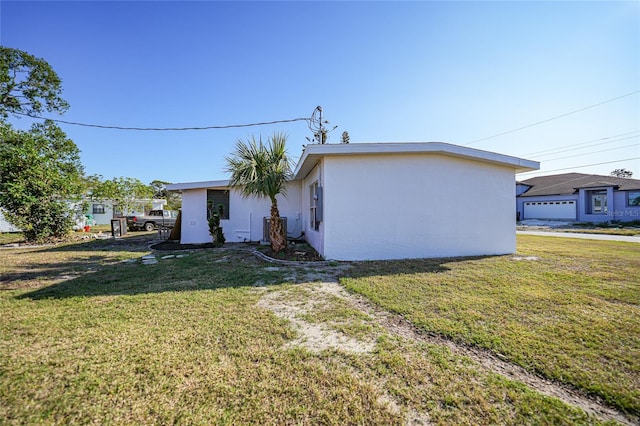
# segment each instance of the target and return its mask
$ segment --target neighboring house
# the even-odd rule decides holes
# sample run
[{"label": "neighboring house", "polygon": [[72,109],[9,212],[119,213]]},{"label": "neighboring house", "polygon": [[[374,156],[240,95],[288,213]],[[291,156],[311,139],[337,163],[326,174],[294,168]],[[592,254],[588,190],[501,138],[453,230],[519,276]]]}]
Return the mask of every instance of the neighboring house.
[{"label": "neighboring house", "polygon": [[126,214],[145,213],[145,206],[150,207],[150,210],[163,209],[167,202],[165,199],[154,199],[152,200],[142,200],[135,202],[131,212],[122,212],[116,203],[110,200],[91,201],[93,200],[86,201],[88,206],[84,213],[85,217],[91,214],[94,224],[95,225],[110,225],[112,219]]},{"label": "neighboring house", "polygon": [[[442,143],[358,143],[310,145],[306,147],[288,184],[287,198],[278,197],[280,214],[286,218],[288,236],[301,236],[326,259],[346,260],[389,259],[507,254],[515,252],[515,194],[514,187],[515,173],[539,169],[539,163],[494,153]],[[225,217],[221,221],[227,242],[263,240],[270,203],[266,200],[243,198],[237,190],[229,190],[227,181],[168,184],[167,190],[182,191],[181,243],[203,243],[211,241],[207,221],[208,205],[225,205]]]},{"label": "neighboring house", "polygon": [[605,222],[613,220],[624,221],[640,220],[640,180],[607,176],[583,174],[579,173],[567,173],[563,174],[537,177],[516,183],[517,211],[520,219],[548,219],[587,222]]},{"label": "neighboring house", "polygon": [[[75,228],[81,228],[87,225],[110,225],[112,218],[122,215],[115,203],[109,200],[99,201],[94,201],[88,200],[86,203],[87,208],[74,219],[76,223]],[[163,209],[167,202],[165,199],[155,199],[151,200],[142,200],[132,209],[132,213],[140,213],[144,212],[144,206],[151,206],[151,209]],[[0,232],[18,232],[21,230],[8,222],[0,209]],[[71,203],[71,206],[77,206],[79,203]],[[88,220],[91,215],[91,221]]]}]

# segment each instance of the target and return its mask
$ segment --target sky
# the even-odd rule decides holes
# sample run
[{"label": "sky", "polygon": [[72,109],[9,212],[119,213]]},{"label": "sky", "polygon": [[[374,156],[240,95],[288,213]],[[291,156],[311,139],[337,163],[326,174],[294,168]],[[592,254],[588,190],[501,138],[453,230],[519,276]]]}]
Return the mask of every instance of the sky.
[{"label": "sky", "polygon": [[[63,80],[63,97],[72,106],[63,116],[47,113],[43,116],[72,122],[125,127],[198,127],[246,124],[311,117],[316,106],[321,106],[330,130],[329,143],[339,143],[343,131],[349,132],[351,142],[446,142],[542,162],[539,172],[517,175],[519,180],[546,174],[574,172],[608,175],[613,169],[626,168],[640,179],[640,1],[432,1],[410,2],[359,1],[287,2],[146,1],[136,2],[82,1],[0,1],[0,44],[26,51],[47,61]],[[157,179],[175,183],[226,179],[225,160],[238,140],[287,133],[289,155],[297,161],[312,134],[304,120],[263,126],[192,131],[139,131],[106,129],[59,124],[80,149],[86,175],[100,174],[106,179],[122,176],[137,178],[147,183]],[[15,127],[28,128],[32,122],[27,118],[10,120]]]}]

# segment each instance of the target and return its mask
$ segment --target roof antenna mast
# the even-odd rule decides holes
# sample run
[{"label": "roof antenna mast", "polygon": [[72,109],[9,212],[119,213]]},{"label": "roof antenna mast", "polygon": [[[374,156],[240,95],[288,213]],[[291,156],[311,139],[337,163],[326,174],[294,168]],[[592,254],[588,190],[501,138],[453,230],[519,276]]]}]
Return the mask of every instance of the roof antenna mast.
[{"label": "roof antenna mast", "polygon": [[320,132],[320,143],[323,144],[326,142],[326,132],[324,129],[322,118],[322,107],[317,105],[317,109],[319,113],[319,120],[320,126],[319,124],[320,129],[319,134]]},{"label": "roof antenna mast", "polygon": [[[314,110],[308,124],[309,124],[309,129],[313,132],[313,141],[320,144],[324,144],[327,143],[328,137],[329,132],[334,130],[339,126],[335,126],[332,130],[328,131],[323,124],[329,124],[329,122],[323,119],[322,115],[323,111],[321,106],[317,106]],[[307,138],[311,143],[312,139]]]}]

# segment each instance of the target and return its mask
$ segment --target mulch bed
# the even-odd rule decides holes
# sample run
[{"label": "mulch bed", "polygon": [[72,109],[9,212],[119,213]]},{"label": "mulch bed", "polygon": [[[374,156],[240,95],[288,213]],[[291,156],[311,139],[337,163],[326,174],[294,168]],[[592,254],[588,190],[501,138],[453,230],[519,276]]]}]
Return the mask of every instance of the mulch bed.
[{"label": "mulch bed", "polygon": [[[324,260],[312,247],[305,243],[290,243],[285,251],[276,253],[271,250],[269,246],[259,246],[255,244],[243,243],[226,243],[222,248],[242,247],[246,248],[253,247],[268,256],[276,259],[298,261],[320,261]],[[172,241],[166,240],[150,246],[151,249],[159,251],[175,251],[216,248],[213,243],[191,244],[182,244],[176,241]]]},{"label": "mulch bed", "polygon": [[301,244],[294,244],[290,243],[285,251],[277,252],[278,253],[272,251],[269,246],[261,246],[258,250],[270,257],[281,260],[298,261],[322,261],[324,260],[312,247],[305,243]]}]

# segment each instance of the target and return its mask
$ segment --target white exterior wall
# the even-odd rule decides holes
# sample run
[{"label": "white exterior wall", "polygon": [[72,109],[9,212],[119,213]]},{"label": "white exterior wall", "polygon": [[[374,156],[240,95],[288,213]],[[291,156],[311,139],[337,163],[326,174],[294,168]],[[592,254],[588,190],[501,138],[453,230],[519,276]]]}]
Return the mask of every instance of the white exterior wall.
[{"label": "white exterior wall", "polygon": [[[237,191],[231,190],[229,200],[229,219],[220,221],[227,242],[259,241],[263,239],[263,219],[270,216],[271,203],[269,199],[245,198]],[[301,204],[300,193],[300,185],[297,181],[288,183],[286,198],[280,195],[276,197],[281,218],[287,216],[287,234],[291,237],[298,237],[302,230]]]},{"label": "white exterior wall", "polygon": [[211,242],[211,237],[209,233],[207,217],[207,188],[196,189],[186,190],[182,192],[181,234],[181,243],[185,244],[202,243]]},{"label": "white exterior wall", "polygon": [[310,187],[314,182],[318,181],[319,185],[324,188],[323,171],[323,163],[321,160],[301,182],[301,190],[302,194],[301,198],[302,202],[302,223],[306,241],[319,253],[323,253],[324,220],[320,222],[318,231],[311,228],[310,205]]},{"label": "white exterior wall", "polygon": [[[263,218],[270,216],[271,201],[267,199],[245,198],[237,191],[231,190],[229,196],[229,218],[221,221],[226,242],[261,241],[263,236]],[[182,190],[182,209],[181,244],[195,244],[211,242],[207,218],[207,188]],[[296,237],[300,235],[302,228],[300,189],[299,182],[292,182],[288,184],[287,197],[277,196],[280,217],[287,217],[287,232],[289,236]],[[214,189],[227,189],[225,188],[210,188]]]},{"label": "white exterior wall", "polygon": [[434,154],[402,154],[398,155],[374,155],[324,156],[324,245],[321,253],[326,259],[347,260],[390,259],[504,254],[515,252],[515,171],[510,167]]},{"label": "white exterior wall", "polygon": [[[91,215],[93,219],[95,225],[103,225],[110,224],[110,221],[113,217],[113,203],[109,201],[104,201],[102,202],[98,201],[88,201],[88,207],[85,212],[85,215]],[[104,214],[93,214],[93,204],[102,204],[104,207]]]}]

